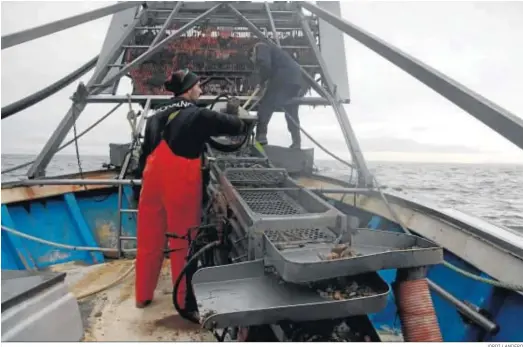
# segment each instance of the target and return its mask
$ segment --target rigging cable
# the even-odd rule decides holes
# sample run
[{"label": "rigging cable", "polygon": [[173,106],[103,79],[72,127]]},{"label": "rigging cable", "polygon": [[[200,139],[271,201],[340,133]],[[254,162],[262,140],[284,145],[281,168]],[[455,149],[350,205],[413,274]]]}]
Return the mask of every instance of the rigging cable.
[{"label": "rigging cable", "polygon": [[[468,278],[494,286],[506,289],[517,291],[523,291],[523,285],[512,284],[489,279],[478,276],[462,269],[444,260],[443,261],[443,265],[452,270],[459,273]],[[374,175],[371,175],[373,180],[376,184],[376,187],[381,196],[384,201],[387,208],[395,220],[400,226],[404,232],[408,235],[413,235],[406,227],[392,207],[389,202],[385,195],[381,189],[379,183]],[[318,144],[318,142],[312,139],[296,121],[285,112],[287,118],[291,120],[308,138],[316,144]],[[335,159],[339,160],[348,166],[348,162],[339,159],[338,157],[327,151],[323,147],[319,147],[325,150],[327,154],[331,155]]]},{"label": "rigging cable", "polygon": [[[80,138],[87,133],[117,110],[122,104],[121,103],[117,105],[106,114],[99,119],[94,123],[79,134],[73,139],[67,142],[63,145],[57,149],[56,153],[57,153],[68,146],[75,142],[75,139],[79,139]],[[34,163],[36,161],[34,160],[27,162],[8,169],[1,171],[1,174],[4,174],[15,171],[22,168],[26,167]]]}]

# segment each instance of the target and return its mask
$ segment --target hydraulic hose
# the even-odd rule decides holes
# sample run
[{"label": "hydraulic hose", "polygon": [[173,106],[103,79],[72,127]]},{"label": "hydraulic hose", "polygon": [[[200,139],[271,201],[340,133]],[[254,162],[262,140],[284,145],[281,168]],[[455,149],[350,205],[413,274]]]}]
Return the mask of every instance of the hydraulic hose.
[{"label": "hydraulic hose", "polygon": [[173,286],[172,299],[173,303],[176,310],[180,315],[182,317],[196,324],[200,324],[200,322],[195,318],[188,314],[188,312],[180,307],[177,298],[178,289],[180,284],[182,280],[186,275],[186,273],[190,267],[196,261],[207,251],[219,246],[222,243],[219,241],[215,241],[206,245],[196,252],[186,263],[176,280],[174,287]]},{"label": "hydraulic hose", "polygon": [[1,119],[4,119],[29,107],[43,100],[59,91],[67,86],[92,69],[97,63],[99,56],[96,56],[79,68],[61,79],[43,89],[40,90],[35,93],[13,103],[1,108]]},{"label": "hydraulic hose", "polygon": [[[253,130],[253,126],[249,126],[246,132],[244,139],[240,143],[233,145],[226,145],[218,142],[210,138],[208,142],[209,142],[210,146],[217,150],[222,152],[229,153],[234,152],[240,149],[247,141],[249,137],[249,133]],[[220,98],[229,96],[225,93],[222,93],[215,98],[211,105],[211,110]],[[249,98],[244,104],[245,107],[259,91],[258,87],[254,91]],[[253,104],[250,109],[256,104]]]}]

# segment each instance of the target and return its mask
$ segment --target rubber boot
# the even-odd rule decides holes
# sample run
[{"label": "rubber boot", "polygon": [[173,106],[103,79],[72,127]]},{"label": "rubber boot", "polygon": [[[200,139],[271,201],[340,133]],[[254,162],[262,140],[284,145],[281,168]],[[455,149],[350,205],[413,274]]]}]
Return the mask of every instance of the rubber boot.
[{"label": "rubber boot", "polygon": [[258,125],[256,133],[256,141],[259,143],[263,146],[267,145],[268,144],[267,135],[267,126],[259,125]]},{"label": "rubber boot", "polygon": [[299,129],[296,133],[296,131],[291,132],[292,143],[289,148],[294,149],[301,149],[301,139]]}]

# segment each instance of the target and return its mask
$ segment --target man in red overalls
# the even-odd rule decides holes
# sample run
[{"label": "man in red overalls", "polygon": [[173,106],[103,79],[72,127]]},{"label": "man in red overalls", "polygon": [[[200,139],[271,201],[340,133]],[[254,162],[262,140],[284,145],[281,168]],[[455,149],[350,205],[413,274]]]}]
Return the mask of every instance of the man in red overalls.
[{"label": "man in red overalls", "polygon": [[[247,125],[236,116],[221,113],[199,107],[195,104],[201,93],[199,77],[186,69],[174,72],[170,81],[165,83],[166,89],[174,93],[174,97],[170,103],[158,109],[155,116],[162,124],[155,129],[156,141],[144,141],[150,148],[141,149],[150,154],[146,159],[138,210],[136,273],[136,307],[142,308],[148,305],[152,300],[162,266],[166,232],[173,233],[181,237],[186,236],[189,228],[200,225],[202,189],[201,157],[205,144],[211,136],[238,135],[246,130]],[[185,251],[170,252],[172,284],[184,268],[188,245],[187,240],[169,238],[169,249],[185,248]],[[177,302],[188,304],[185,300],[186,284],[182,281],[178,294]],[[160,138],[156,132],[164,130]],[[196,310],[196,307],[188,309]]]}]

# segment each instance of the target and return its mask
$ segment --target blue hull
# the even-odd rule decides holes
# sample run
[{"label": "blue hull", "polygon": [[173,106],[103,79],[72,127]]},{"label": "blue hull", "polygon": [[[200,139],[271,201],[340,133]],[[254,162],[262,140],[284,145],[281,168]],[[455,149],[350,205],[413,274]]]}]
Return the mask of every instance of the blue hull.
[{"label": "blue hull", "polygon": [[[2,205],[2,225],[6,226],[45,240],[69,245],[110,248],[117,248],[118,212],[118,194],[113,189],[91,192],[69,193],[55,197],[12,204]],[[104,263],[104,255],[100,252],[77,251],[58,248],[22,238],[2,230],[2,269],[9,270],[40,269],[57,264],[75,261],[91,264]],[[136,236],[136,216],[132,214],[122,214],[122,234],[126,236]],[[130,187],[124,187],[124,195],[122,201],[122,208],[132,208],[132,191]],[[124,241],[128,248],[134,248],[128,245],[133,241]]]},{"label": "blue hull", "polygon": [[[116,248],[118,221],[117,203],[118,193],[113,189],[90,192],[70,193],[55,197],[21,203],[2,205],[2,224],[40,238],[60,243],[72,245],[111,248]],[[459,299],[482,309],[490,319],[500,325],[500,330],[495,336],[491,336],[462,316],[454,306],[432,291],[432,297],[444,340],[448,342],[472,341],[523,341],[523,331],[519,322],[523,314],[523,295],[473,280],[459,274],[442,265],[430,267],[428,276],[431,280]],[[100,252],[77,251],[60,249],[18,237],[2,230],[2,269],[40,269],[56,264],[77,261],[93,264],[104,262],[104,255]],[[376,329],[400,333],[401,329],[393,294],[391,292],[386,310],[369,316]],[[401,232],[400,226],[377,216],[368,215],[368,228]],[[445,260],[465,270],[483,277],[489,277],[449,252],[445,252]],[[123,214],[121,219],[123,235],[136,236],[136,216],[132,214]],[[122,208],[133,208],[132,191],[130,187],[125,187]],[[383,270],[378,273],[391,285],[395,280],[396,270]],[[126,241],[126,248],[134,248],[128,244],[133,241]]]}]

